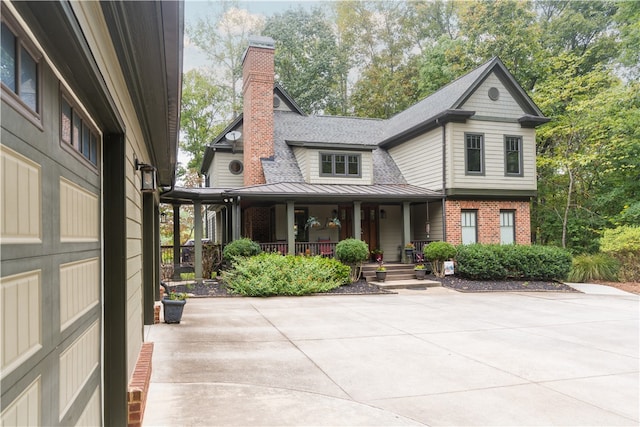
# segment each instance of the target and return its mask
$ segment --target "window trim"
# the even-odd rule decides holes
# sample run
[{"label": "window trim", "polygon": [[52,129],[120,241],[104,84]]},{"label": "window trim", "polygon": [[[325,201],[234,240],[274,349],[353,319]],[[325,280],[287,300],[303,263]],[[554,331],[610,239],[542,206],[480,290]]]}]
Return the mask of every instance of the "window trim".
[{"label": "window trim", "polygon": [[[485,176],[485,133],[465,132],[464,135],[464,147],[465,169],[465,175],[480,176]],[[480,171],[469,171],[468,140],[467,140],[469,136],[480,136]]]},{"label": "window trim", "polygon": [[[500,219],[499,217],[500,239],[500,244],[515,244],[516,242],[516,210],[512,209],[500,209],[499,211]],[[513,223],[511,227],[512,229],[512,236],[513,242],[511,243],[504,243],[502,240],[502,231],[503,227],[502,220],[502,214],[504,213],[509,213],[512,215],[512,219]]]},{"label": "window trim", "polygon": [[[3,96],[3,100],[17,112],[41,130],[45,130],[42,123],[43,93],[42,84],[42,70],[43,56],[30,39],[14,17],[10,13],[3,3],[1,10],[2,17],[1,21],[15,37],[16,85],[16,91],[14,91],[4,84],[0,82],[1,89]],[[36,94],[35,98],[36,106],[36,110],[34,110],[24,101],[20,98],[20,73],[22,48],[31,56],[35,63],[36,69]]]},{"label": "window trim", "polygon": [[[319,177],[357,178],[362,178],[362,156],[360,153],[344,152],[319,152]],[[336,156],[345,156],[345,174],[339,174],[335,172],[336,168]],[[356,157],[358,161],[357,163],[358,169],[358,174],[349,174],[349,157]],[[323,156],[331,156],[332,169],[332,173],[327,173],[323,172]]]},{"label": "window trim", "polygon": [[[479,236],[478,229],[479,228],[478,221],[479,223],[478,214],[478,209],[461,209],[460,214],[460,225],[461,229],[460,232],[461,240],[461,244],[471,244],[478,243],[478,234]],[[464,214],[468,214],[466,213],[472,213],[474,214],[475,222],[474,228],[475,234],[475,238],[474,242],[470,243],[465,243],[463,240],[463,232],[462,232],[464,227],[462,221]]]},{"label": "window trim", "polygon": [[[504,175],[510,177],[523,177],[523,144],[524,138],[520,135],[504,135],[503,142],[504,140]],[[519,157],[518,161],[519,173],[508,172],[508,144],[507,142],[509,138],[517,138],[519,142]]]},{"label": "window trim", "polygon": [[[70,153],[76,158],[81,160],[84,164],[98,172],[101,159],[102,136],[84,112],[78,103],[74,101],[72,96],[60,84],[59,93],[58,110],[59,142],[60,146],[66,151]],[[63,128],[62,124],[63,110],[63,101],[70,107],[70,141],[63,140]],[[83,146],[85,131],[87,131],[89,140],[88,153],[84,153]],[[74,138],[74,127],[76,118],[80,120],[78,138]],[[91,159],[91,155],[92,151],[91,142],[95,137],[95,164]]]}]

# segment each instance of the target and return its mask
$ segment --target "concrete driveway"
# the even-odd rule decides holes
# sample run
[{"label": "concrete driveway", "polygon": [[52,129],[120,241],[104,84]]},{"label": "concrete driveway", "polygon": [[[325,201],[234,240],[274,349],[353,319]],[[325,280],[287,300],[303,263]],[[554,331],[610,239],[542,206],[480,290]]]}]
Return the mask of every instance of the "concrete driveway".
[{"label": "concrete driveway", "polygon": [[153,372],[144,419],[144,426],[303,425],[636,425],[640,424],[639,296],[623,293],[499,293],[465,294],[442,288],[423,290],[401,290],[395,295],[356,296],[348,295],[278,298],[225,298],[189,299],[181,325],[158,324],[148,328],[146,341],[154,341]]}]

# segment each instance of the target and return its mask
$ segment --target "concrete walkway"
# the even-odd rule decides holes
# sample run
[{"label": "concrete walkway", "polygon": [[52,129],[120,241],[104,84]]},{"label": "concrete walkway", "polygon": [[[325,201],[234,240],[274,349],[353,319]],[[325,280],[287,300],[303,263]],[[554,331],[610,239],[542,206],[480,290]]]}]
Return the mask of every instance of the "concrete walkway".
[{"label": "concrete walkway", "polygon": [[146,340],[155,342],[152,379],[144,420],[144,426],[357,425],[608,425],[639,425],[640,417],[639,296],[626,293],[611,295],[592,293],[459,293],[441,287],[424,290],[400,290],[394,295],[356,296],[347,295],[280,298],[225,298],[189,299],[181,325],[158,324],[148,328]]}]

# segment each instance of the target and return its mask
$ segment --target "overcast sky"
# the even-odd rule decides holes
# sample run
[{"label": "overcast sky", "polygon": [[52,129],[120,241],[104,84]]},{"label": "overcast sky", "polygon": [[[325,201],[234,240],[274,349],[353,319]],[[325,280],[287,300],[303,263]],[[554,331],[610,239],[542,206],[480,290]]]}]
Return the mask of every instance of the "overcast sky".
[{"label": "overcast sky", "polygon": [[[263,15],[265,18],[277,13],[282,13],[289,9],[300,6],[309,8],[321,5],[329,6],[331,0],[318,1],[316,0],[300,0],[296,1],[274,0],[253,0],[251,1],[243,1],[236,3],[240,9],[246,9],[249,13]],[[212,19],[216,19],[222,9],[220,0],[185,0],[185,26],[193,25],[200,18],[208,17]],[[184,72],[189,70],[206,64],[206,57],[193,46],[185,41],[184,58]]]}]

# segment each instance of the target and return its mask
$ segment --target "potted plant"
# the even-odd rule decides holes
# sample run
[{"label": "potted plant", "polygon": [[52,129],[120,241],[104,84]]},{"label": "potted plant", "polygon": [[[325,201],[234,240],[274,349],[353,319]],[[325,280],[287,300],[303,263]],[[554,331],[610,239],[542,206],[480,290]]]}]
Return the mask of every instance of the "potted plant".
[{"label": "potted plant", "polygon": [[327,227],[330,228],[340,228],[341,226],[340,220],[337,218],[335,217],[333,218],[327,222]]},{"label": "potted plant", "polygon": [[375,272],[376,276],[376,280],[379,281],[384,282],[386,278],[387,273],[386,269],[383,264],[384,264],[382,257],[378,257],[376,261],[377,261],[378,265]]},{"label": "potted plant", "polygon": [[413,261],[413,256],[415,248],[415,245],[411,242],[407,242],[404,247],[405,261],[407,263],[412,263]]},{"label": "potted plant", "polygon": [[424,255],[420,254],[416,254],[416,259],[417,263],[414,268],[414,272],[416,276],[416,279],[421,280],[425,278],[426,273],[426,269],[424,263]]},{"label": "potted plant", "polygon": [[377,262],[378,258],[383,259],[383,250],[377,248],[371,251],[371,260]]},{"label": "potted plant", "polygon": [[307,220],[305,225],[305,229],[313,228],[317,228],[321,227],[321,224],[319,220],[314,216],[310,216]]},{"label": "potted plant", "polygon": [[165,323],[180,323],[182,316],[184,306],[186,303],[187,293],[179,293],[172,290],[167,293],[162,300],[162,302],[164,309],[164,319]]}]

